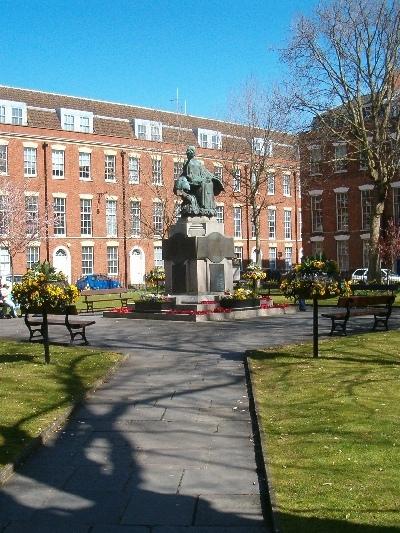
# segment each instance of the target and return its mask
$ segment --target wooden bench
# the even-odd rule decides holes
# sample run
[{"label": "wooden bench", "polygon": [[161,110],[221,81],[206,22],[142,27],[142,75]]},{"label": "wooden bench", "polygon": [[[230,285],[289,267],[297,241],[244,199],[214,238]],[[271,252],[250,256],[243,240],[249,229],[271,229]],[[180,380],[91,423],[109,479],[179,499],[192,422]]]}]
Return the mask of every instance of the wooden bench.
[{"label": "wooden bench", "polygon": [[[58,325],[66,327],[70,334],[70,343],[73,343],[77,336],[83,340],[85,345],[89,344],[86,335],[86,327],[95,324],[95,320],[89,320],[78,317],[78,313],[75,306],[70,306],[65,314],[48,314],[48,325]],[[31,314],[27,311],[24,316],[24,320],[30,334],[29,342],[38,337],[43,337],[43,317],[39,314]],[[77,317],[70,319],[71,316]]]},{"label": "wooden bench", "polygon": [[360,316],[374,316],[373,330],[375,331],[380,324],[388,331],[388,321],[391,315],[393,303],[395,299],[395,295],[372,295],[370,296],[362,296],[340,297],[337,304],[338,310],[330,313],[322,313],[322,317],[331,319],[331,328],[330,335],[332,336],[335,331],[341,331],[346,336],[346,328],[349,318]]},{"label": "wooden bench", "polygon": [[[94,312],[94,305],[98,302],[114,302],[118,301],[121,307],[127,306],[128,296],[127,297],[128,290],[121,288],[111,288],[109,289],[86,289],[81,292],[81,296],[85,297],[82,302],[86,304],[86,312]],[[115,307],[115,305],[106,306],[102,305],[102,309],[108,308]]]}]

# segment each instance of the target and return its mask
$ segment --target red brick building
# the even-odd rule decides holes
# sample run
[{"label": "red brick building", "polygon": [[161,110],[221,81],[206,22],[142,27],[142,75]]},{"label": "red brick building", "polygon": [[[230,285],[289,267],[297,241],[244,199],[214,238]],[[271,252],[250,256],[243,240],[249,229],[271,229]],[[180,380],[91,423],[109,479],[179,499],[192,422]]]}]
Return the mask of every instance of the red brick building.
[{"label": "red brick building", "polygon": [[[368,255],[370,232],[372,196],[374,187],[361,152],[357,152],[346,142],[333,140],[326,142],[318,138],[318,130],[302,135],[301,146],[301,167],[304,255],[324,255],[328,258],[336,260],[342,273],[349,276],[356,268],[368,266]],[[391,185],[391,191],[386,205],[385,218],[393,217],[396,223],[400,224],[400,181],[393,181]],[[398,265],[392,265],[396,270]]]},{"label": "red brick building", "polygon": [[[232,125],[226,122],[134,106],[0,86],[0,174],[11,183],[19,184],[25,190],[27,209],[48,212],[51,222],[45,235],[30,243],[25,251],[17,256],[14,263],[14,273],[22,273],[37,261],[47,259],[74,281],[83,274],[102,273],[118,278],[125,284],[141,284],[145,273],[155,265],[162,265],[161,240],[176,215],[177,199],[172,193],[174,177],[179,176],[187,145],[197,146],[197,156],[210,171],[223,176],[226,191],[218,197],[218,217],[225,222],[225,234],[234,237],[236,257],[246,261],[254,252],[254,241],[246,202],[237,202],[230,193],[232,176],[227,170],[231,162],[227,146],[232,135]],[[298,261],[301,253],[301,215],[296,157],[280,150],[279,139],[271,140],[268,167],[268,184],[269,206],[261,215],[261,244],[264,267],[287,269],[292,262]],[[9,272],[9,255],[5,248],[0,250],[0,276]],[[235,183],[237,189],[246,166],[244,159]],[[236,134],[240,135],[240,126],[235,126]]]}]

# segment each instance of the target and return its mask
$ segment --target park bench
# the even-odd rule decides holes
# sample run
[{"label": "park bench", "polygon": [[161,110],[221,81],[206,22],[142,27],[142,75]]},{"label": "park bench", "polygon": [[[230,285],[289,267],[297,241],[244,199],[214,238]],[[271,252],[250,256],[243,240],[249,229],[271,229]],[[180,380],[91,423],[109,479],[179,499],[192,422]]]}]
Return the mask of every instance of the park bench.
[{"label": "park bench", "polygon": [[[115,302],[119,302],[120,307],[127,307],[128,295],[127,297],[128,290],[121,288],[111,288],[107,289],[86,289],[80,292],[83,297],[83,303],[86,304],[86,312],[94,312],[95,304],[101,302],[102,304],[101,308],[103,309],[115,307]],[[104,302],[110,303],[110,306],[105,306]],[[114,305],[111,305],[111,302],[114,302]]]},{"label": "park bench", "polygon": [[[89,344],[86,335],[86,328],[91,325],[95,324],[95,320],[84,319],[78,316],[76,306],[69,306],[64,314],[48,314],[48,319],[47,321],[49,326],[56,325],[61,326],[65,326],[70,334],[70,343],[73,343],[76,337],[80,337],[84,342],[85,345]],[[43,337],[43,316],[40,314],[26,312],[24,316],[24,320],[30,334],[29,342],[38,337]]]},{"label": "park bench", "polygon": [[346,328],[348,320],[352,317],[370,316],[374,317],[373,331],[377,329],[378,325],[382,325],[388,331],[388,321],[391,315],[393,303],[395,299],[395,295],[382,295],[339,297],[337,304],[337,310],[329,313],[322,313],[322,317],[331,319],[331,327],[330,336],[336,331],[341,331],[346,336]]}]

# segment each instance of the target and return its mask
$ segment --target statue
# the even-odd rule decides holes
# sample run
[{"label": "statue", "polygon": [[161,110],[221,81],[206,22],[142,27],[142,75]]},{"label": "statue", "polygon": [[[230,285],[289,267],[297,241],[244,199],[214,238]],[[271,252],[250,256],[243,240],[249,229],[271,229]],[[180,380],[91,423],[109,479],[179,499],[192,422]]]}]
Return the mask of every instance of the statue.
[{"label": "statue", "polygon": [[224,190],[222,182],[213,174],[206,169],[198,160],[194,159],[195,155],[195,147],[189,146],[186,151],[187,161],[184,163],[181,176],[177,179],[174,185],[174,193],[182,198],[181,211],[182,217],[203,216],[212,217],[216,215],[216,210],[215,197]]}]

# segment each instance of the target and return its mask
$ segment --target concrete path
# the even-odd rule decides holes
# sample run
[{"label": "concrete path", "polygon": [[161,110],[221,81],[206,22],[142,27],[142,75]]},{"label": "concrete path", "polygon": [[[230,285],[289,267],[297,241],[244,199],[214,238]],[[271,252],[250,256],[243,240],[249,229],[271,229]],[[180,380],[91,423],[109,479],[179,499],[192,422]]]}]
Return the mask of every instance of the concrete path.
[{"label": "concrete path", "polygon": [[[262,507],[268,507],[263,480],[258,478],[242,353],[248,348],[311,339],[311,312],[247,321],[212,323],[156,322],[145,320],[107,319],[96,317],[96,325],[89,327],[88,336],[92,345],[128,353],[129,357],[113,378],[93,394],[54,441],[36,452],[0,492],[0,531],[7,533],[250,533],[269,533],[268,512],[264,521]],[[27,340],[27,329],[22,320],[0,320],[0,336]],[[53,341],[68,341],[65,328],[53,327],[50,332]]]}]

